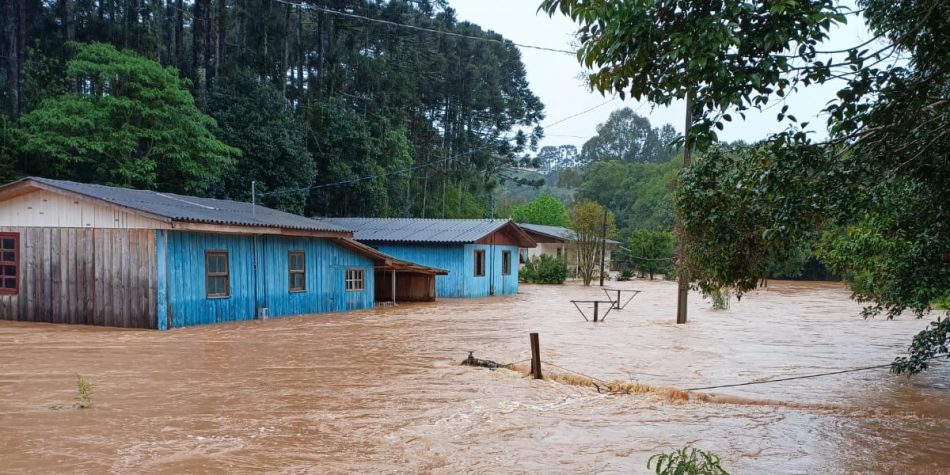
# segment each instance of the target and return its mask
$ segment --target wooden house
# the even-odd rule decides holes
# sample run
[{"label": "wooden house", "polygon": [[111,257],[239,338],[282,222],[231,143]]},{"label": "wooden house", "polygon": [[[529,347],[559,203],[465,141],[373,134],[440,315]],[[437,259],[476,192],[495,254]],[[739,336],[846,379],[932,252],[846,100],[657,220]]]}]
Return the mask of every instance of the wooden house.
[{"label": "wooden house", "polygon": [[[434,300],[435,276],[446,271],[395,259],[352,239],[352,231],[334,224],[245,203],[37,178],[26,178],[0,187],[0,319],[158,329],[281,316],[372,308],[377,300]],[[378,274],[397,276],[416,285],[410,288],[391,287],[380,293],[375,278]]]},{"label": "wooden house", "polygon": [[534,241],[512,221],[505,219],[426,219],[392,218],[325,218],[330,222],[353,230],[355,239],[388,255],[432,267],[448,270],[448,274],[436,277],[436,296],[441,297],[478,297],[515,294],[518,290],[518,249],[535,247]]},{"label": "wooden house", "polygon": [[[574,276],[578,275],[577,260],[576,234],[572,229],[556,226],[525,224],[518,224],[537,244],[535,248],[521,248],[519,261],[522,265],[535,256],[546,255],[553,257],[564,258],[567,266],[569,275]],[[607,239],[605,249],[605,263],[607,269],[614,270],[611,261],[611,253],[620,245],[618,241]],[[600,251],[598,248],[597,257],[597,262],[600,262]]]}]

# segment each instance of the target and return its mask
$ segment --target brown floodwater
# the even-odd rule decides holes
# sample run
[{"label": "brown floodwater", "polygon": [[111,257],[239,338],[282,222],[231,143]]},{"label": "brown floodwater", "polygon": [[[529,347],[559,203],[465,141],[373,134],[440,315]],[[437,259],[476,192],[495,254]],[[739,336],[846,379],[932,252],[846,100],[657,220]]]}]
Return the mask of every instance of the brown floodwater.
[{"label": "brown floodwater", "polygon": [[[928,322],[911,318],[863,320],[842,285],[772,281],[768,290],[750,293],[726,311],[713,311],[708,301],[691,294],[689,324],[674,325],[674,283],[636,280],[610,286],[644,290],[628,307],[597,324],[585,322],[568,300],[600,298],[599,289],[578,286],[523,286],[519,295],[503,298],[442,301],[357,312],[198,327],[164,332],[0,322],[0,472],[227,473],[241,472],[644,473],[648,456],[689,444],[718,453],[731,473],[950,473],[950,364],[938,363],[928,373],[909,379],[882,369],[817,378],[706,391],[685,401],[667,390],[626,395],[599,394],[594,388],[570,383],[566,372],[549,365],[542,367],[551,380],[535,381],[516,371],[459,366],[466,353],[508,364],[529,358],[528,332],[539,332],[543,361],[601,379],[678,389],[768,379],[889,363]],[[93,409],[73,409],[77,373],[92,383]]]}]

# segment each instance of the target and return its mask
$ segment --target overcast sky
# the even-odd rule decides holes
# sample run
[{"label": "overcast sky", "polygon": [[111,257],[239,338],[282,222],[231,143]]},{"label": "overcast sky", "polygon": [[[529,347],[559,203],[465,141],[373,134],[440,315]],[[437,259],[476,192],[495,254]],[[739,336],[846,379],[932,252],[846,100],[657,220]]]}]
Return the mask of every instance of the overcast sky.
[{"label": "overcast sky", "polygon": [[[476,23],[485,29],[492,30],[517,43],[570,50],[576,26],[567,18],[558,14],[551,18],[536,12],[540,0],[450,0],[450,5],[456,9],[459,19]],[[612,98],[588,90],[582,77],[582,69],[574,56],[558,53],[521,48],[522,54],[531,88],[546,106],[546,125],[604,103]],[[617,99],[592,111],[550,127],[545,127],[546,136],[541,145],[575,144],[579,149],[587,139],[595,134],[596,125],[605,121],[611,111],[627,106],[649,118],[654,127],[669,123],[682,133],[685,106],[681,101],[668,108],[653,109],[649,104]],[[808,128],[819,129],[819,136],[824,136],[825,117],[819,117],[818,113],[833,96],[838,87],[831,85],[811,87],[801,91],[788,101],[789,111],[801,121],[808,121],[813,124]],[[748,112],[746,122],[736,116],[720,135],[721,140],[731,141],[740,139],[751,142],[783,129],[775,120],[777,110],[773,109],[760,114]],[[831,39],[824,49],[839,49],[857,45],[871,37],[860,19],[851,17],[850,24],[831,32]]]}]

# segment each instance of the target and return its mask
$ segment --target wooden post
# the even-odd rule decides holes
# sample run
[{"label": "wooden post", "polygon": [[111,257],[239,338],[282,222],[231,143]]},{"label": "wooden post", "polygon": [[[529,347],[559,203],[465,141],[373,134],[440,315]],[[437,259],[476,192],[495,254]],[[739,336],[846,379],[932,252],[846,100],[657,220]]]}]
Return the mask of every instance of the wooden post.
[{"label": "wooden post", "polygon": [[620,306],[621,290],[618,289],[617,292],[617,298],[614,307],[614,309],[618,309],[618,311],[621,307]]},{"label": "wooden post", "polygon": [[593,302],[594,306],[593,318],[593,322],[598,322],[599,303],[600,302],[597,301]]},{"label": "wooden post", "polygon": [[539,338],[538,333],[529,333],[532,357],[531,360],[531,372],[534,379],[543,379],[541,368],[541,363],[539,345]]},{"label": "wooden post", "polygon": [[607,222],[608,212],[605,207],[604,213],[602,233],[601,257],[600,270],[600,287],[604,287],[605,271],[605,263],[606,241]]}]

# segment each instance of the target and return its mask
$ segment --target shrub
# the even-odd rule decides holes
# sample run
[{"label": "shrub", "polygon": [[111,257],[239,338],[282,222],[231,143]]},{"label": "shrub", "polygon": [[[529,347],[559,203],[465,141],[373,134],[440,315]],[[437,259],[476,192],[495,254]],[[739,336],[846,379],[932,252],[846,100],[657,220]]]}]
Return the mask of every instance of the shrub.
[{"label": "shrub", "polygon": [[653,469],[652,464],[656,463],[655,474],[660,475],[729,475],[729,473],[720,466],[720,460],[718,456],[712,453],[689,447],[684,447],[673,452],[657,454],[650,457],[647,464],[648,470]]},{"label": "shrub", "polygon": [[566,280],[567,274],[567,267],[564,258],[557,258],[546,255],[540,255],[532,258],[519,273],[522,282],[542,284],[561,284]]},{"label": "shrub", "polygon": [[712,301],[712,306],[714,310],[725,310],[729,308],[730,304],[730,291],[727,289],[718,288],[720,289],[715,289],[709,293],[709,295]]},{"label": "shrub", "polygon": [[77,373],[76,379],[77,391],[77,396],[73,406],[78,409],[92,408],[91,390],[92,390],[91,384]]}]

